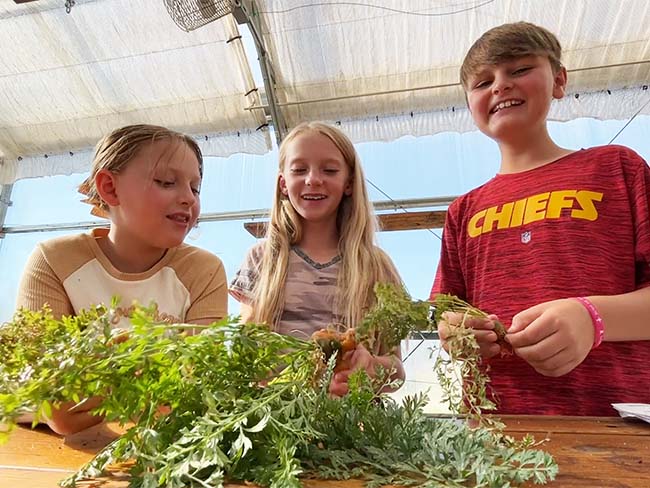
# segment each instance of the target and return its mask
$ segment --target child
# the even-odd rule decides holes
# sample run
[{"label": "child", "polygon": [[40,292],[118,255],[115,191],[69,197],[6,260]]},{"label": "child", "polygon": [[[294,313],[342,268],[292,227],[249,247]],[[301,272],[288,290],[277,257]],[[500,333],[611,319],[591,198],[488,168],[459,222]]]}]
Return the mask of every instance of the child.
[{"label": "child", "polygon": [[[134,300],[144,305],[156,302],[160,320],[178,323],[208,324],[221,319],[227,314],[227,284],[223,266],[219,258],[204,250],[184,244],[183,240],[195,224],[200,212],[199,192],[202,176],[202,155],[195,141],[189,137],[162,127],[147,125],[132,125],[114,131],[98,143],[90,177],[79,187],[96,215],[107,216],[111,222],[109,228],[96,229],[89,233],[56,238],[39,244],[26,265],[18,292],[17,306],[39,311],[47,303],[55,317],[73,315],[94,305],[111,303],[112,297],[117,296],[121,298],[119,312],[126,316]],[[49,424],[56,432],[66,435],[98,423],[102,419],[85,413],[99,403],[95,398],[74,412],[67,410],[66,405],[54,412]]]},{"label": "child", "polygon": [[[331,324],[339,324],[345,328],[354,327],[374,301],[373,286],[378,282],[402,283],[390,259],[374,244],[375,220],[367,194],[364,175],[353,144],[342,132],[335,128],[321,123],[303,123],[292,130],[285,138],[280,147],[278,180],[266,239],[252,247],[230,287],[230,292],[241,304],[242,320],[270,324],[277,332],[308,338],[316,331]],[[377,365],[396,370],[395,378],[405,378],[398,350],[386,355],[376,356],[360,346],[348,353],[352,367],[335,375],[330,386],[330,393],[341,396],[347,392],[347,377],[352,370],[363,368],[373,376]],[[392,351],[371,351],[376,354],[386,354]]]},{"label": "child", "polygon": [[[499,26],[485,33],[470,49],[460,70],[470,112],[480,130],[498,143],[502,160],[499,174],[485,184],[456,200],[449,208],[443,238],[442,254],[432,293],[453,293],[489,313],[495,313],[509,329],[506,337],[516,355],[502,357],[492,319],[471,322],[488,368],[501,413],[611,416],[616,414],[611,402],[650,402],[650,321],[650,198],[650,169],[637,153],[622,146],[603,146],[575,152],[558,146],[549,137],[545,121],[552,100],[564,97],[568,76],[560,61],[561,47],[555,36],[542,27],[523,22]],[[448,336],[448,323],[456,323],[460,317],[451,313],[439,326],[442,339]]]}]

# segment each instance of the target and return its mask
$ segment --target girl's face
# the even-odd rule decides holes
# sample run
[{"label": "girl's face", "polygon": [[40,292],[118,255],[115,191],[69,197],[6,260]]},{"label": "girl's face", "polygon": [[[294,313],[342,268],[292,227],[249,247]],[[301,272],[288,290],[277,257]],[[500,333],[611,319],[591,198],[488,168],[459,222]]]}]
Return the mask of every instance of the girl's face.
[{"label": "girl's face", "polygon": [[111,209],[111,219],[117,231],[121,231],[143,245],[159,249],[166,249],[180,245],[195,224],[200,212],[199,190],[201,181],[198,161],[193,151],[184,142],[161,140],[144,146],[120,173],[114,175],[115,193],[119,203]]},{"label": "girl's face", "polygon": [[283,194],[288,197],[293,207],[303,220],[312,223],[325,223],[330,224],[336,220],[339,205],[344,195],[350,196],[352,192],[351,173],[342,153],[332,141],[326,136],[314,131],[307,131],[296,136],[287,146],[285,154],[286,158],[279,179],[280,189]]}]

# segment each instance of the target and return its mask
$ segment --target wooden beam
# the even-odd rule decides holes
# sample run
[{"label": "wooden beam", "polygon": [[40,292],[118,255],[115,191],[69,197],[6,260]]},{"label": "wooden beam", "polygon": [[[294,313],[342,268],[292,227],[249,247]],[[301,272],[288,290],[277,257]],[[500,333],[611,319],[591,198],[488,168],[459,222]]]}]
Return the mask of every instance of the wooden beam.
[{"label": "wooden beam", "polygon": [[446,211],[442,210],[439,211],[430,211],[408,212],[384,214],[379,214],[378,217],[381,231],[392,231],[409,230],[426,229],[443,228],[445,223]]},{"label": "wooden beam", "polygon": [[266,232],[266,225],[268,221],[257,221],[253,222],[245,222],[244,227],[250,234],[257,238],[261,238],[265,236]]},{"label": "wooden beam", "polygon": [[[377,215],[379,222],[380,230],[385,231],[415,230],[422,229],[443,228],[447,211],[442,210],[440,211],[426,211],[395,213],[381,214]],[[245,229],[256,238],[265,237],[267,221],[257,221],[253,222],[244,222]]]}]

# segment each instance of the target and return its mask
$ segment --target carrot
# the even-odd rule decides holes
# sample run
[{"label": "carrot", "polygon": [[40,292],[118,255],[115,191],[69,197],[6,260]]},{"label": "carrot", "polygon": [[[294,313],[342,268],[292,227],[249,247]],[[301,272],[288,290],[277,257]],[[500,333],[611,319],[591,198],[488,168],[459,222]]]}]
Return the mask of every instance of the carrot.
[{"label": "carrot", "polygon": [[507,332],[504,326],[500,321],[496,320],[494,330],[497,335],[497,343],[501,348],[500,356],[504,357],[513,355],[514,353],[512,346],[509,342],[505,340],[506,334]]},{"label": "carrot", "polygon": [[325,329],[321,329],[313,333],[311,339],[315,341],[320,348],[323,354],[323,359],[326,363],[332,355],[337,352],[336,364],[333,372],[337,372],[349,369],[350,366],[349,361],[343,359],[344,354],[355,349],[357,345],[356,330],[353,328],[348,329],[344,332],[339,332],[331,326]]}]

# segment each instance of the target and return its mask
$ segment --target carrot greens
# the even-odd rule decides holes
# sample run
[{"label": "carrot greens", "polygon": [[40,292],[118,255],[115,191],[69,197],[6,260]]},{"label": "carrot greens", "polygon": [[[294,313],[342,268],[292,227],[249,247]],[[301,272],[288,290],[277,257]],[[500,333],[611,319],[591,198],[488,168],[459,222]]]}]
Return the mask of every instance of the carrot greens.
[{"label": "carrot greens", "polygon": [[[323,367],[321,350],[316,343],[274,333],[263,325],[238,323],[234,318],[199,328],[196,335],[180,334],[184,327],[155,322],[151,308],[135,307],[130,318],[132,328],[125,337],[115,340],[113,306],[96,308],[73,318],[53,319],[47,308],[39,312],[19,311],[12,321],[0,327],[0,420],[5,441],[20,415],[30,410],[43,419],[59,402],[100,396],[105,399],[95,412],[123,425],[128,430],[61,485],[71,487],[83,479],[107,476],[116,466],[130,471],[130,487],[221,487],[227,482],[250,482],[274,488],[300,487],[303,478],[362,479],[370,486],[489,487],[516,486],[529,479],[542,484],[553,478],[558,470],[550,455],[533,448],[528,440],[516,442],[496,429],[481,425],[475,429],[458,419],[431,418],[422,413],[426,400],[422,394],[407,398],[401,405],[382,393],[364,372],[355,372],[350,379],[350,394],[340,399],[330,398],[327,386],[333,373],[335,357]],[[389,350],[414,329],[430,328],[428,303],[411,301],[401,289],[377,287],[378,302],[357,329],[358,342],[381,341],[382,350]]]}]

